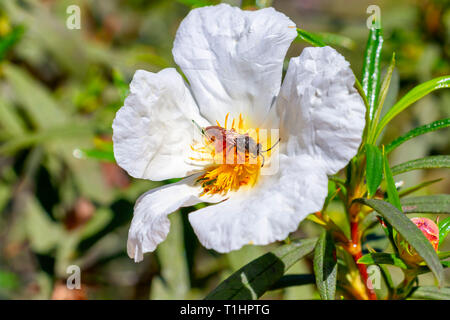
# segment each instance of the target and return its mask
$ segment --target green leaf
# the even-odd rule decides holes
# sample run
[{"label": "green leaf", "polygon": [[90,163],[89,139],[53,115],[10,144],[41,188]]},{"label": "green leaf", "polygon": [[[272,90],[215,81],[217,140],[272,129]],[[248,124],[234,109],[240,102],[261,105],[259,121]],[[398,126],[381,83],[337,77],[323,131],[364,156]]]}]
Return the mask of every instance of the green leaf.
[{"label": "green leaf", "polygon": [[383,43],[382,28],[372,28],[370,31],[368,40],[365,51],[362,75],[362,86],[367,97],[369,104],[369,116],[372,120],[375,113],[375,107],[378,97],[379,90],[380,84],[380,65],[381,51]]},{"label": "green leaf", "polygon": [[446,194],[442,194],[440,195],[435,195],[412,197],[404,198],[401,202],[403,211],[406,213],[435,213],[439,214],[446,213],[450,213],[450,195]]},{"label": "green leaf", "polygon": [[372,208],[385,218],[389,223],[418,253],[424,260],[430,268],[438,280],[441,284],[443,280],[443,269],[438,256],[433,247],[423,234],[411,220],[407,218],[407,216],[389,203],[381,200],[360,198],[355,200]]},{"label": "green leaf", "polygon": [[413,160],[397,165],[391,168],[392,175],[397,175],[406,172],[414,170],[424,169],[439,168],[450,168],[450,156],[446,155],[441,155],[437,156],[431,156]]},{"label": "green leaf", "polygon": [[53,127],[67,122],[69,117],[56,101],[54,99],[50,91],[26,72],[19,67],[9,64],[5,64],[3,67],[4,75],[14,91],[16,97],[18,101],[29,115],[33,125],[40,129]]},{"label": "green leaf", "polygon": [[323,300],[334,300],[335,298],[337,274],[337,262],[335,258],[335,251],[336,249],[331,234],[325,231],[324,231],[317,242],[314,253],[314,271],[318,290],[320,295]]},{"label": "green leaf", "polygon": [[388,94],[390,86],[391,79],[394,71],[395,65],[395,53],[394,53],[390,64],[382,83],[379,96],[375,107],[373,111],[374,115],[373,120],[370,124],[370,135],[368,139],[369,143],[374,143],[373,138],[374,133],[375,135],[375,129],[380,117],[384,104],[384,102]]},{"label": "green leaf", "polygon": [[[443,220],[438,223],[439,233],[439,245],[444,241],[450,231],[450,217],[447,217],[447,218]],[[449,202],[450,204],[450,201]]]},{"label": "green leaf", "polygon": [[280,278],[270,289],[271,290],[276,290],[285,288],[293,286],[299,286],[303,285],[314,284],[315,283],[315,279],[314,275],[310,274],[293,274],[291,275],[286,275]]},{"label": "green leaf", "polygon": [[224,281],[209,294],[205,299],[213,300],[246,299],[257,299],[261,296],[275,284],[295,262],[301,259],[314,250],[317,239],[306,239],[304,240],[294,241],[290,244],[284,245],[266,254],[251,262],[237,271]]},{"label": "green leaf", "polygon": [[381,152],[378,147],[374,146],[375,145],[365,144],[366,158],[366,179],[369,197],[371,197],[376,193],[377,189],[380,184],[382,179],[383,163],[383,157]]},{"label": "green leaf", "polygon": [[445,119],[440,120],[421,126],[416,128],[412,130],[398,138],[394,140],[385,147],[385,151],[387,154],[405,142],[413,138],[439,129],[446,128],[450,126],[450,117]]},{"label": "green leaf", "polygon": [[17,289],[20,285],[20,280],[17,274],[8,271],[0,270],[0,292],[3,288],[3,290],[12,290]]},{"label": "green leaf", "polygon": [[432,286],[425,286],[421,287],[416,287],[412,293],[411,298],[418,299],[445,300],[450,300],[450,288],[439,288]]},{"label": "green leaf", "polygon": [[[423,274],[431,272],[431,270],[427,267],[429,266],[420,266],[418,269],[418,275]],[[441,261],[441,263],[444,269],[450,267],[450,261]]]},{"label": "green leaf", "polygon": [[[370,122],[369,111],[370,108],[369,103],[361,83],[359,81],[357,77],[355,75],[355,83],[354,85],[361,97],[362,98],[366,109],[365,116],[366,123],[368,123]],[[363,133],[364,137],[366,136],[368,132],[367,131],[369,127],[369,126],[366,125]]]},{"label": "green leaf", "polygon": [[446,251],[444,252],[439,252],[438,255],[439,259],[444,260],[442,259],[446,259],[450,257],[450,251]]},{"label": "green leaf", "polygon": [[400,257],[395,254],[383,253],[370,253],[361,257],[358,261],[358,263],[365,264],[384,264],[393,265],[399,267],[403,269],[407,269],[408,267],[407,266]]},{"label": "green leaf", "polygon": [[23,26],[16,26],[18,27],[14,27],[12,31],[4,36],[0,38],[0,61],[4,59],[6,54],[15,44],[19,42],[22,37],[24,33],[25,29]]},{"label": "green leaf", "polygon": [[20,135],[26,132],[26,125],[21,117],[18,112],[17,108],[10,104],[7,100],[0,97],[0,125],[4,130],[8,132],[9,135],[14,136]]},{"label": "green leaf", "polygon": [[345,48],[350,50],[354,50],[356,47],[356,42],[352,40],[352,39],[342,35],[331,33],[325,32],[321,32],[315,34],[318,38],[322,40],[322,42],[330,46],[337,46]]},{"label": "green leaf", "polygon": [[65,230],[63,230],[62,226],[51,220],[49,216],[39,202],[37,198],[31,197],[27,197],[21,201],[23,201],[25,215],[25,228],[28,241],[33,251],[42,254],[46,254],[53,250],[58,246],[58,242],[65,238]]},{"label": "green leaf", "polygon": [[389,291],[392,292],[393,289],[394,291],[395,285],[390,274],[390,272],[387,267],[383,265],[379,265],[381,272],[387,286]]},{"label": "green leaf", "polygon": [[125,81],[122,74],[121,73],[118,69],[113,69],[112,73],[113,81],[114,84],[118,91],[120,98],[121,104],[123,104],[125,99],[127,96],[129,92],[129,86]]},{"label": "green leaf", "polygon": [[414,186],[400,190],[399,192],[399,196],[402,197],[408,195],[425,187],[435,183],[443,180],[443,178],[439,178],[439,179],[432,180],[423,182]]},{"label": "green leaf", "polygon": [[399,100],[386,114],[378,124],[375,132],[375,136],[374,142],[377,138],[386,125],[396,116],[412,104],[426,95],[436,90],[444,88],[448,88],[450,85],[450,76],[447,75],[430,80],[417,86],[410,91]]},{"label": "green leaf", "polygon": [[398,209],[401,210],[401,205],[399,196],[391,171],[387,157],[383,149],[383,154],[384,174],[387,185],[387,189],[388,201]]},{"label": "green leaf", "polygon": [[[391,78],[387,95],[384,102],[383,107],[380,113],[380,118],[382,118],[392,107],[397,101],[398,99],[398,95],[400,88],[400,78],[399,73],[395,67],[394,69]],[[375,125],[374,123],[374,127],[376,127],[376,125],[379,121],[379,119]]]},{"label": "green leaf", "polygon": [[317,35],[298,28],[297,27],[297,32],[298,34],[297,39],[299,39],[305,41],[314,46],[322,47],[326,46],[326,43]]},{"label": "green leaf", "polygon": [[92,128],[85,125],[77,124],[73,124],[69,126],[65,125],[59,125],[52,128],[40,130],[39,132],[31,132],[17,136],[16,136],[0,146],[0,154],[11,154],[21,149],[30,147],[31,146],[43,143],[48,143],[54,141],[58,141],[62,144],[67,143],[67,139],[78,137],[87,137],[92,135]]},{"label": "green leaf", "polygon": [[352,50],[356,48],[356,43],[351,39],[347,37],[341,35],[330,33],[325,32],[315,33],[310,32],[297,28],[298,35],[296,41],[300,40],[305,41],[314,46],[320,47],[329,46],[339,46],[347,49]]},{"label": "green leaf", "polygon": [[376,212],[371,212],[368,214],[360,221],[359,226],[360,230],[363,232],[368,229],[373,227],[374,226],[379,223],[379,215],[376,214]]},{"label": "green leaf", "polygon": [[108,151],[95,149],[77,149],[75,150],[74,151],[74,155],[78,158],[85,158],[97,160],[102,161],[115,163],[115,159],[114,154],[112,151]]},{"label": "green leaf", "polygon": [[176,1],[187,6],[193,7],[197,8],[198,7],[208,6],[216,4],[217,1],[205,0],[178,0]]},{"label": "green leaf", "polygon": [[[272,0],[242,0],[241,3],[241,8],[246,9],[246,8],[255,9],[255,8],[260,9],[264,8],[269,7],[272,5]],[[215,1],[219,3],[221,2],[219,1]]]}]

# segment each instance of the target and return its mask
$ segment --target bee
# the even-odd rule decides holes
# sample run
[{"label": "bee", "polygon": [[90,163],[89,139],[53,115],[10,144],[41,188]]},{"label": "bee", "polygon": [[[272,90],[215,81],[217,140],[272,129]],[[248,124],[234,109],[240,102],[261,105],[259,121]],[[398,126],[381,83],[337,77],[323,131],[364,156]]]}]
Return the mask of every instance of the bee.
[{"label": "bee", "polygon": [[230,129],[226,129],[219,126],[210,126],[203,128],[198,125],[194,120],[192,120],[199,130],[201,131],[202,135],[206,137],[208,141],[214,144],[215,152],[218,153],[223,152],[224,160],[226,160],[226,154],[232,152],[235,154],[235,159],[241,155],[250,156],[255,159],[260,156],[263,158],[261,167],[264,166],[265,159],[263,153],[270,151],[282,140],[280,138],[276,143],[266,150],[262,150],[262,144],[255,141],[248,133],[240,134],[234,128]]}]

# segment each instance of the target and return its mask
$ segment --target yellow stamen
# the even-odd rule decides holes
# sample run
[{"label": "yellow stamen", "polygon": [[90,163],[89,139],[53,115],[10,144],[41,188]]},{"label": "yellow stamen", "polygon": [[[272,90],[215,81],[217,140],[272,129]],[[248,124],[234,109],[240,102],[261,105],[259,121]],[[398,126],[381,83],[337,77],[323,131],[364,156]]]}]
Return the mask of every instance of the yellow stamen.
[{"label": "yellow stamen", "polygon": [[225,124],[224,128],[227,129],[227,125],[229,114],[228,112],[225,118]]},{"label": "yellow stamen", "polygon": [[204,190],[202,194],[221,194],[223,195],[230,191],[235,191],[244,186],[253,186],[256,182],[259,175],[260,167],[260,163],[256,164],[226,164],[215,166],[197,180],[202,186]]}]

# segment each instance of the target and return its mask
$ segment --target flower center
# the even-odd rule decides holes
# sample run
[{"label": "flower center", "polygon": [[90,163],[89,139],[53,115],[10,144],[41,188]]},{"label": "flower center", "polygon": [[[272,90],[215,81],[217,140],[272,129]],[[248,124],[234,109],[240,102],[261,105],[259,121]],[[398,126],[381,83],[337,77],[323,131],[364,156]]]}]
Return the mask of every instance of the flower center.
[{"label": "flower center", "polygon": [[236,126],[234,118],[230,128],[227,127],[228,123],[228,113],[223,126],[216,120],[217,125],[204,128],[200,128],[202,135],[202,141],[192,144],[191,149],[199,155],[198,158],[191,158],[192,160],[208,162],[208,166],[207,171],[196,180],[203,188],[203,194],[219,194],[224,195],[231,191],[236,191],[242,187],[252,187],[256,182],[259,176],[262,162],[261,147],[259,140],[259,130],[249,130],[246,127],[241,114]]}]

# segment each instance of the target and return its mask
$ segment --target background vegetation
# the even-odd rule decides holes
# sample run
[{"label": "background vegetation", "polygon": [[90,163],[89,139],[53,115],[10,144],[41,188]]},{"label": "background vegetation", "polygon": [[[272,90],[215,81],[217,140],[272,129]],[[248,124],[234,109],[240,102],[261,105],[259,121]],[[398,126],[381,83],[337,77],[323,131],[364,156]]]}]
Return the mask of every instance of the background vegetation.
[{"label": "background vegetation", "polygon": [[[222,280],[253,259],[274,248],[277,244],[264,247],[248,246],[238,251],[223,255],[205,249],[200,245],[187,221],[187,214],[194,208],[185,208],[171,215],[172,226],[168,239],[139,265],[126,256],[126,238],[135,200],[147,190],[164,183],[132,179],[115,164],[111,151],[111,123],[127,92],[130,79],[136,69],[155,71],[174,65],[171,53],[173,39],[179,23],[193,6],[218,2],[205,0],[127,0],[96,1],[92,0],[7,0],[0,3],[0,298],[9,299],[87,298],[92,299],[202,299]],[[371,4],[380,5],[384,31],[383,67],[389,65],[391,51],[396,53],[396,67],[385,106],[390,104],[416,85],[438,76],[450,74],[450,9],[445,0],[371,1],[349,0],[281,0],[271,3],[275,8],[285,13],[303,29],[327,36],[329,32],[343,36],[335,39],[337,49],[349,60],[358,77],[368,32],[366,7]],[[384,137],[387,142],[413,128],[436,120],[450,117],[450,91],[442,90],[426,97],[394,119]],[[430,155],[449,154],[449,131],[445,129],[421,136],[393,151],[390,156],[391,165]],[[262,298],[291,299],[319,298],[315,284],[269,291]],[[411,171],[395,178],[411,185],[448,176],[445,170]],[[70,291],[65,288],[66,268],[74,264],[80,266],[82,273],[82,291]],[[81,6],[82,30],[66,29],[66,7],[72,4]],[[415,194],[450,193],[450,180],[446,178]],[[306,219],[292,238],[319,235],[320,228]],[[372,247],[385,249],[388,245],[381,229],[365,241]],[[288,273],[312,273],[312,260],[306,258],[292,267]],[[341,206],[331,203],[329,213],[337,223],[346,217]],[[287,56],[298,56],[306,43],[298,41],[292,45]],[[269,5],[269,1],[243,1],[245,6]],[[421,283],[434,283],[433,277],[429,274],[420,276]],[[393,268],[394,282],[401,282],[401,273]],[[441,248],[449,250],[448,240]],[[241,1],[226,1],[237,5]],[[450,277],[447,269],[447,284]]]}]

